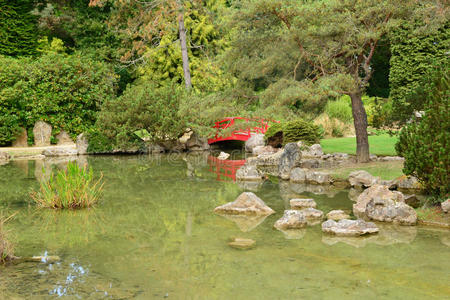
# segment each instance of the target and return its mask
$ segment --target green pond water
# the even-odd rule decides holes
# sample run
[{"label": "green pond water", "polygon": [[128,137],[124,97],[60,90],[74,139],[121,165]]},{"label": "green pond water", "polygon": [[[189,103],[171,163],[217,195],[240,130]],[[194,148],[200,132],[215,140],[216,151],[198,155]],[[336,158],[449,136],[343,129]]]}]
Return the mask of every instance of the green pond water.
[{"label": "green pond water", "polygon": [[[320,224],[298,231],[283,233],[273,228],[274,223],[288,207],[289,199],[300,196],[313,198],[325,213],[333,209],[351,210],[352,203],[348,190],[330,190],[323,187],[294,185],[268,181],[261,185],[241,186],[214,172],[216,165],[210,167],[207,155],[192,155],[186,156],[167,155],[163,156],[96,157],[82,158],[80,163],[89,163],[98,175],[102,172],[105,180],[104,196],[95,209],[78,211],[55,211],[37,208],[29,201],[28,193],[46,176],[41,169],[64,168],[65,161],[16,161],[0,167],[0,207],[4,215],[18,212],[7,227],[16,246],[16,256],[57,255],[62,259],[57,263],[23,263],[0,268],[0,299],[157,299],[161,298],[180,299],[450,299],[450,234],[448,230],[423,227],[405,227],[380,225],[380,234],[364,238],[337,238],[322,234]],[[214,207],[233,200],[246,188],[252,190],[278,213],[264,219],[230,219],[213,214]],[[249,250],[239,250],[229,247],[228,243],[232,237],[250,238],[256,240],[256,247]]]}]

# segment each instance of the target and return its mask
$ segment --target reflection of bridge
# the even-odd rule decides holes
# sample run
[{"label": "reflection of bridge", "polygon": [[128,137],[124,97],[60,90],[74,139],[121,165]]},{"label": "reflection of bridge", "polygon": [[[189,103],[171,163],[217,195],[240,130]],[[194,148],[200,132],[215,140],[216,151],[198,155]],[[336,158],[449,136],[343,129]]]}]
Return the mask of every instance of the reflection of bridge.
[{"label": "reflection of bridge", "polygon": [[227,179],[225,178],[229,178],[235,181],[236,179],[236,172],[239,168],[245,164],[245,160],[219,160],[217,157],[211,156],[208,157],[209,170],[210,172],[218,174],[217,175],[217,180],[221,181]]},{"label": "reflection of bridge", "polygon": [[[217,129],[214,138],[208,139],[208,143],[211,144],[218,142],[235,140],[238,141],[246,141],[250,138],[252,134],[257,134],[259,133],[264,134],[267,130],[269,126],[269,121],[262,119],[249,119],[241,117],[230,117],[215,123],[215,126],[212,127]],[[244,123],[252,123],[256,126],[252,127],[248,124],[246,129],[239,129]],[[224,130],[228,129],[232,130],[230,133],[228,133]],[[232,131],[233,125],[236,129]],[[221,135],[225,131],[225,136]]]}]

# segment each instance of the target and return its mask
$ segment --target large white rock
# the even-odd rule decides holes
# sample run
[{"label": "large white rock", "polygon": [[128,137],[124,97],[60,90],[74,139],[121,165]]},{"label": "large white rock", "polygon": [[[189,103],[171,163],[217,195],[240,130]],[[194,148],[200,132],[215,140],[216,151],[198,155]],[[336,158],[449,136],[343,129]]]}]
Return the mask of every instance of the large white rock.
[{"label": "large white rock", "polygon": [[333,234],[337,236],[358,236],[375,233],[379,231],[378,227],[372,222],[366,222],[362,220],[349,220],[345,219],[338,222],[332,220],[328,220],[322,223],[322,231],[326,233]]},{"label": "large white rock", "polygon": [[258,146],[263,146],[265,145],[264,134],[253,134],[245,143],[245,150],[248,152],[253,152],[253,149]]},{"label": "large white rock", "polygon": [[52,133],[52,126],[49,124],[43,121],[37,121],[35,124],[33,129],[34,141],[35,146],[41,147],[44,146],[50,146],[50,141]]},{"label": "large white rock", "polygon": [[78,135],[76,141],[76,146],[79,155],[84,155],[88,153],[87,150],[89,145],[88,143],[88,139],[86,135],[87,134],[81,133],[83,134]]},{"label": "large white rock", "polygon": [[234,201],[220,206],[215,208],[214,212],[221,214],[232,214],[255,215],[270,215],[276,212],[266,205],[263,200],[258,197],[252,192],[244,192]]}]

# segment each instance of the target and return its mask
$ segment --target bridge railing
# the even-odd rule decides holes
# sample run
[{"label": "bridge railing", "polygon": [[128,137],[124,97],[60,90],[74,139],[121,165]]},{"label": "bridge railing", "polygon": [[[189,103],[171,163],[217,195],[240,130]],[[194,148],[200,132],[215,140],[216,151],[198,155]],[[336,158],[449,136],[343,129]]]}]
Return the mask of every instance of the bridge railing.
[{"label": "bridge railing", "polygon": [[[216,128],[216,133],[214,138],[207,140],[210,144],[215,142],[229,140],[236,140],[245,141],[249,139],[252,134],[264,134],[267,130],[269,126],[270,121],[263,119],[257,118],[251,119],[240,117],[230,117],[218,122],[216,122],[214,128]],[[227,129],[236,125],[235,120],[244,120],[246,123],[255,122],[259,124],[259,126],[255,126],[244,129],[238,129],[231,131],[231,133],[224,136],[223,132]]]}]

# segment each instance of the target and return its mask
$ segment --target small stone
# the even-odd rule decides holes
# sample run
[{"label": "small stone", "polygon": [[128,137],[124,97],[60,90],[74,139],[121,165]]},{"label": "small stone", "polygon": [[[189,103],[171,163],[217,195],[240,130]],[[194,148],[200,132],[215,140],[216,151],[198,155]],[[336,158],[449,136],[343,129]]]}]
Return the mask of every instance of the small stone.
[{"label": "small stone", "polygon": [[358,170],[358,171],[351,172],[348,179],[351,186],[354,187],[358,187],[367,188],[379,183],[380,179],[379,177],[375,177],[366,171],[362,170]]},{"label": "small stone", "polygon": [[324,214],[323,213],[323,212],[317,209],[313,208],[306,208],[299,211],[299,212],[303,214],[307,220],[320,219],[322,219]]},{"label": "small stone", "polygon": [[221,214],[232,214],[255,215],[270,215],[276,212],[266,205],[263,200],[262,200],[253,193],[251,192],[244,192],[234,201],[215,208],[214,212]]},{"label": "small stone", "polygon": [[341,220],[346,219],[350,219],[350,215],[349,215],[342,210],[331,210],[326,216],[328,220],[340,221]]},{"label": "small stone", "polygon": [[333,220],[328,220],[322,223],[322,231],[326,233],[333,234],[337,236],[358,236],[375,233],[379,231],[378,227],[372,222],[366,222],[362,220],[350,220],[344,219],[337,222]]},{"label": "small stone", "polygon": [[290,202],[291,209],[297,209],[310,208],[314,208],[317,206],[316,202],[312,199],[291,199]]},{"label": "small stone", "polygon": [[441,207],[444,213],[448,213],[450,210],[450,199],[447,199],[447,200],[441,203]]},{"label": "small stone", "polygon": [[382,161],[404,161],[404,158],[403,157],[395,156],[386,156],[382,157],[379,157],[379,160]]},{"label": "small stone", "polygon": [[391,185],[396,188],[400,190],[404,190],[408,191],[413,190],[418,190],[422,189],[422,187],[419,181],[416,177],[403,175],[393,180]]},{"label": "small stone", "polygon": [[243,250],[253,248],[255,245],[256,243],[257,242],[251,239],[241,238],[235,238],[230,242],[228,244],[230,247]]},{"label": "small stone", "polygon": [[285,210],[283,216],[279,220],[278,219],[274,225],[274,227],[280,230],[298,229],[301,228],[305,227],[307,225],[307,221],[304,214],[300,212],[302,211],[296,210]]},{"label": "small stone", "polygon": [[229,153],[221,152],[220,153],[218,157],[219,160],[227,160],[230,156],[230,154]]}]

